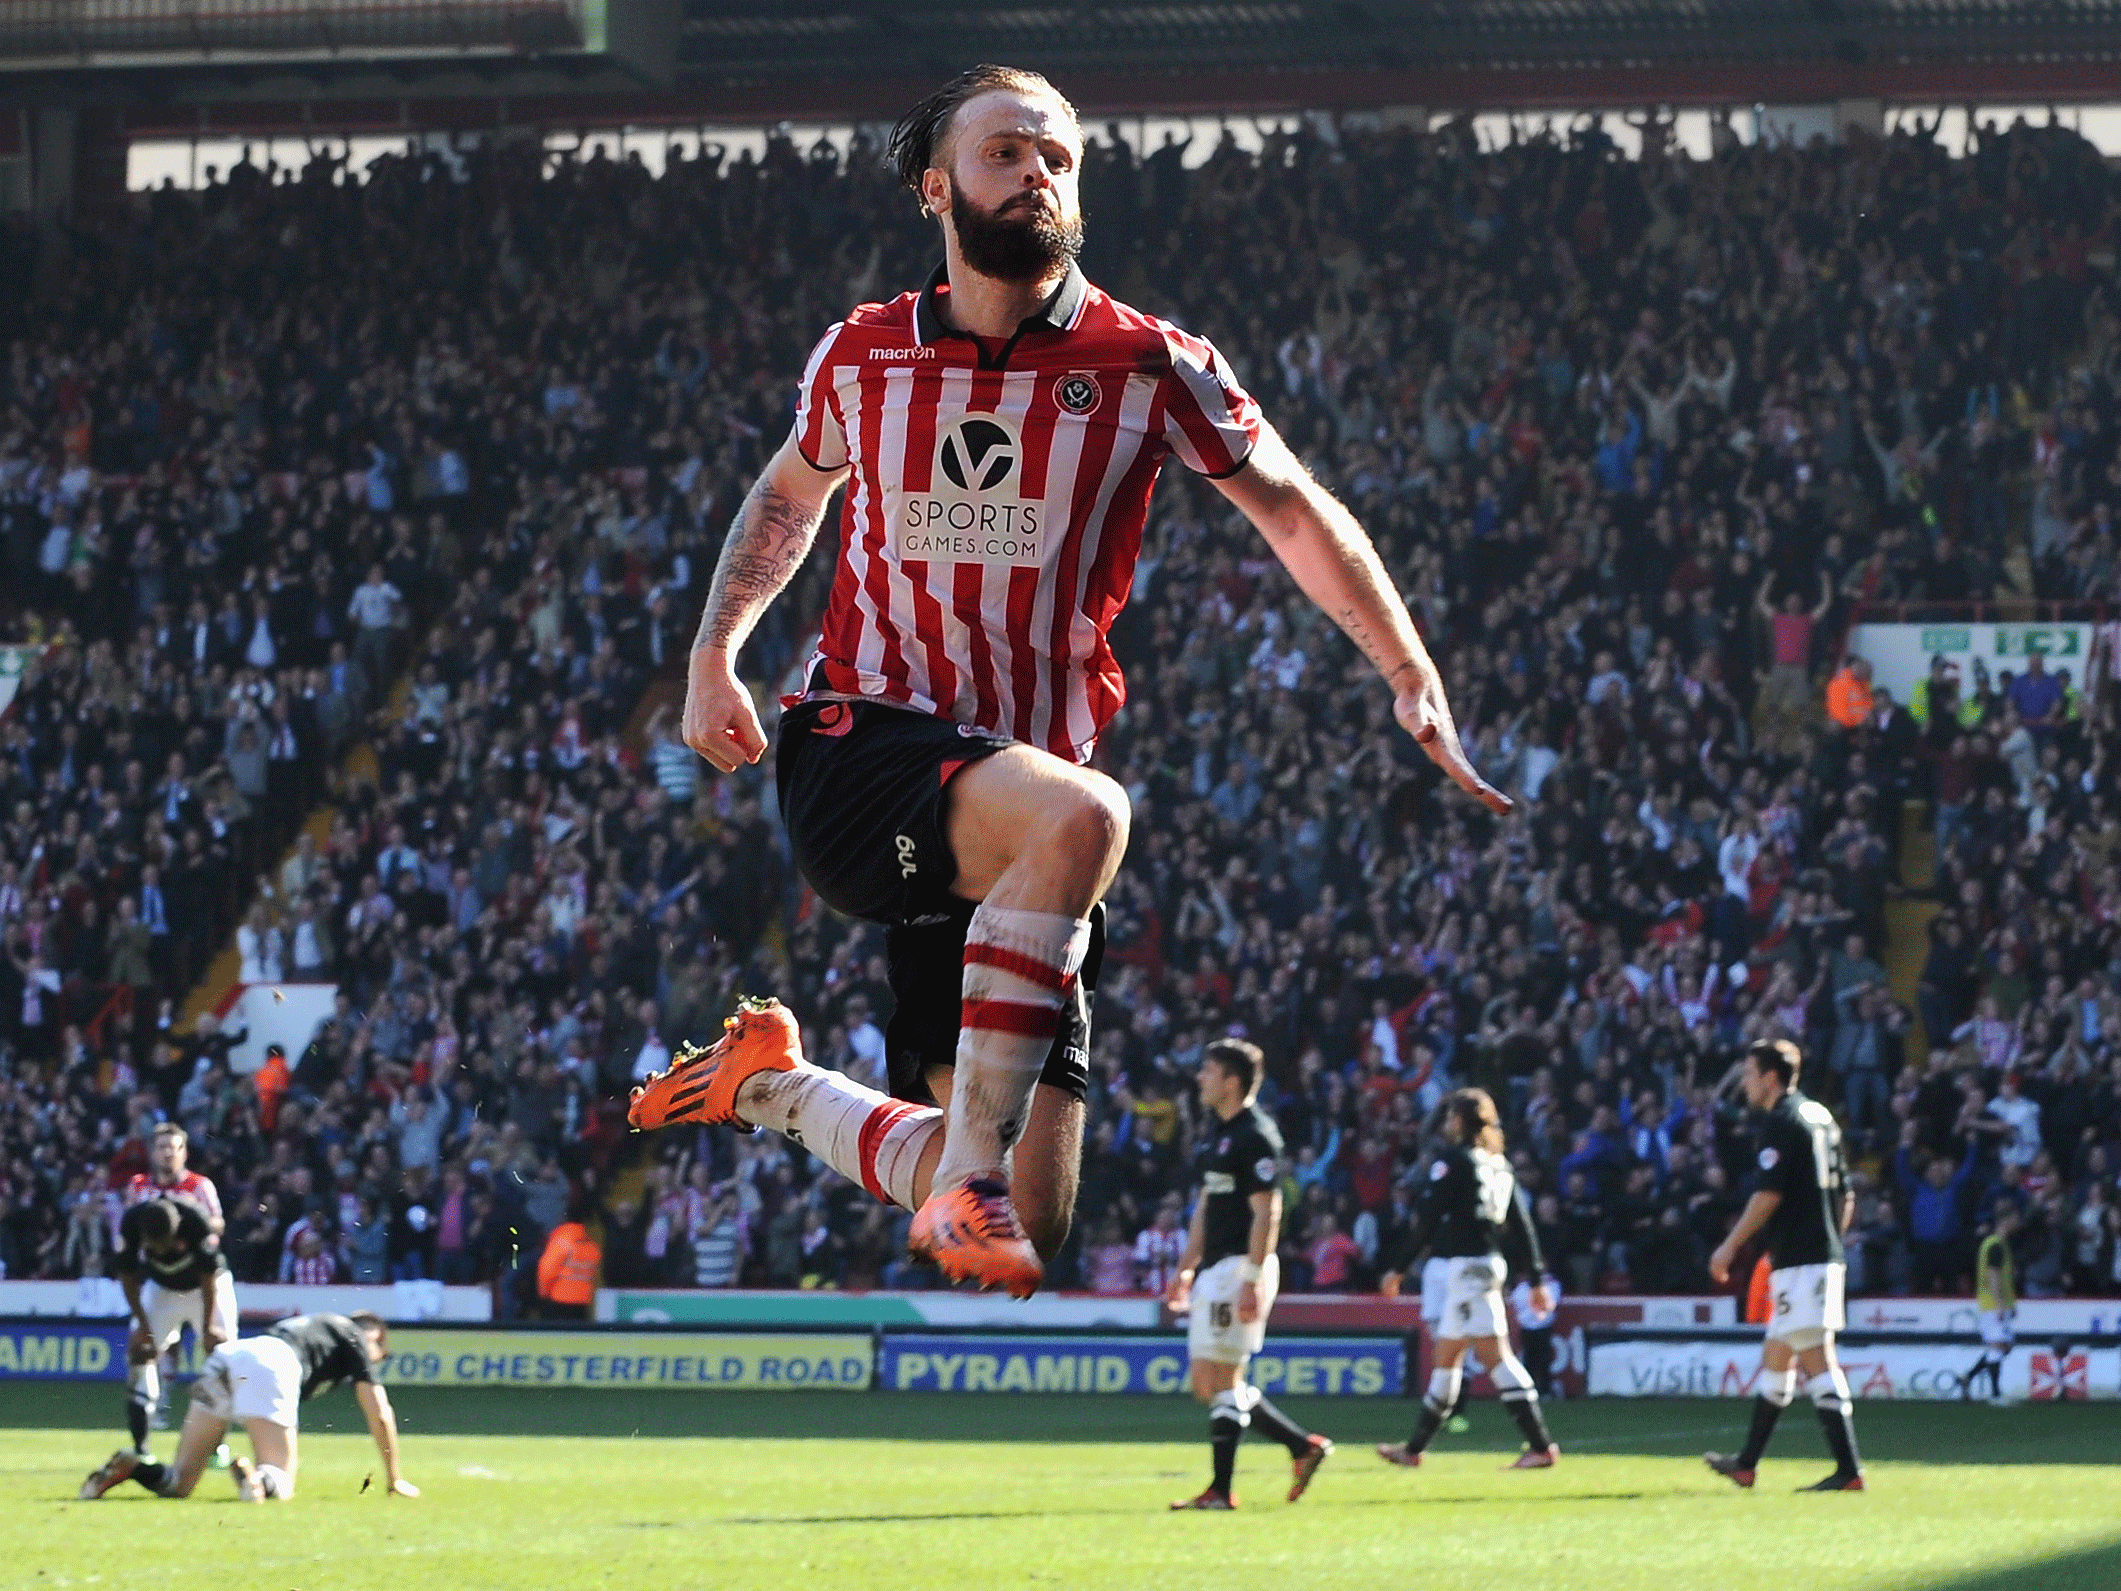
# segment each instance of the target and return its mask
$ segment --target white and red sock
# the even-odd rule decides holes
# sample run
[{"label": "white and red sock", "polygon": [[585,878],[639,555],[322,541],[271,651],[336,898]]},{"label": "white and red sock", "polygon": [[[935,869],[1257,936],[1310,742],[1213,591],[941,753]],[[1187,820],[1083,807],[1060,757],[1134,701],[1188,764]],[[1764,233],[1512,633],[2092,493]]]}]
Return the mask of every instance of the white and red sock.
[{"label": "white and red sock", "polygon": [[924,1148],[943,1127],[942,1111],[891,1098],[841,1073],[802,1062],[788,1072],[762,1072],[744,1082],[736,1102],[745,1122],[788,1136],[878,1198],[910,1210],[918,1208],[913,1183]]},{"label": "white and red sock", "polygon": [[1009,1151],[1021,1135],[1033,1091],[1059,1028],[1062,1006],[1087,954],[1091,924],[1085,919],[983,904],[974,912],[967,931],[962,992],[961,1026],[943,1151],[933,1179],[936,1190],[951,1187],[981,1173],[1005,1169]]}]

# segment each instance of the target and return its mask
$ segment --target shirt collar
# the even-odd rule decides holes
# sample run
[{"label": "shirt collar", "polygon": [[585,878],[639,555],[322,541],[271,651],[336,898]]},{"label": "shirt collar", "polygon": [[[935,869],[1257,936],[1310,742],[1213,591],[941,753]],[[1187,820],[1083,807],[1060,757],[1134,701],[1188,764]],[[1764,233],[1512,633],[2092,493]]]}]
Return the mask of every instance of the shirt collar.
[{"label": "shirt collar", "polygon": [[[1063,279],[1044,305],[1021,322],[1015,336],[1038,330],[1066,331],[1076,320],[1089,286],[1078,264],[1071,263]],[[914,318],[917,343],[926,346],[946,337],[970,337],[946,324],[937,303],[937,290],[947,284],[947,263],[937,265],[916,301]]]}]

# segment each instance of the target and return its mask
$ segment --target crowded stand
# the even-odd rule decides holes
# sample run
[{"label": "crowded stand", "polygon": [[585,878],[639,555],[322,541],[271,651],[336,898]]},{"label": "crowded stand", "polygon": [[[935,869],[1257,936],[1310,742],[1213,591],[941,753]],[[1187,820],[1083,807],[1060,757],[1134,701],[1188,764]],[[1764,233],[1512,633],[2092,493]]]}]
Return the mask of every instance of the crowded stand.
[{"label": "crowded stand", "polygon": [[[2107,629],[2089,672],[1933,673],[1900,702],[1842,654],[1854,615],[2010,597],[2110,605],[2118,570],[2116,183],[2093,147],[2060,125],[1986,126],[1959,159],[1923,132],[1687,158],[1653,118],[1629,159],[1598,125],[1483,150],[1471,128],[1268,132],[1259,150],[1094,140],[1082,179],[1091,279],[1214,340],[1279,428],[1368,528],[1436,654],[1476,765],[1519,806],[1498,820],[1437,779],[1367,666],[1213,492],[1167,470],[1114,644],[1131,696],[1096,753],[1135,805],[1094,1011],[1089,1119],[1075,1233],[1051,1281],[1100,1293],[1161,1289],[1183,1250],[1203,1045],[1236,1032],[1262,1045],[1285,1138],[1284,1288],[1363,1292],[1397,1285],[1436,1104],[1469,1082],[1495,1093],[1544,1249],[1567,1292],[1701,1293],[1752,1169],[1725,1083],[1746,1041],[1795,1038],[1859,1165],[1850,1288],[1871,1293],[1967,1291],[1977,1242],[2007,1206],[2027,1294],[2121,1291],[2120,800],[2107,753],[2119,653]],[[765,763],[719,777],[676,739],[676,684],[725,527],[788,425],[810,335],[856,303],[919,286],[933,266],[934,233],[860,136],[642,164],[527,145],[231,173],[81,229],[0,363],[0,539],[10,640],[43,648],[0,727],[0,1261],[9,1277],[102,1275],[122,1190],[169,1119],[219,1187],[238,1279],[492,1283],[501,1313],[535,1310],[546,1234],[591,1228],[611,1286],[934,1286],[905,1255],[906,1219],[777,1137],[624,1130],[626,1088],[717,1029],[739,993],[776,994],[800,1015],[810,1058],[882,1086],[890,998],[879,932],[833,916],[797,880]],[[335,981],[338,1007],[305,1052],[239,1074],[220,1025],[180,1014],[217,953],[235,945],[241,982]],[[764,710],[797,687],[834,553],[831,529],[744,658]]]}]

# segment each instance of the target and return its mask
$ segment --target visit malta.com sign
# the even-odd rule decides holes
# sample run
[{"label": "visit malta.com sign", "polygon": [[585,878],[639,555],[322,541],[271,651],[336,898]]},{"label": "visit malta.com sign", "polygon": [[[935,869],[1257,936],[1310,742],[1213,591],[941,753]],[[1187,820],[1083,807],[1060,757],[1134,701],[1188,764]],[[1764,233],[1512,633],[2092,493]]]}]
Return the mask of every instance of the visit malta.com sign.
[{"label": "visit malta.com sign", "polygon": [[[1591,1395],[1626,1397],[1751,1398],[1763,1385],[1758,1339],[1751,1336],[1724,1341],[1593,1340],[1589,1347],[1588,1387]],[[1965,1375],[1979,1356],[1979,1343],[1904,1343],[1843,1340],[1838,1355],[1854,1395],[1865,1400],[1955,1400],[1961,1396]],[[2022,1344],[2004,1362],[2001,1385],[2006,1396],[2029,1401],[2073,1401],[2121,1399],[2121,1350],[2111,1346],[2055,1348]]]}]

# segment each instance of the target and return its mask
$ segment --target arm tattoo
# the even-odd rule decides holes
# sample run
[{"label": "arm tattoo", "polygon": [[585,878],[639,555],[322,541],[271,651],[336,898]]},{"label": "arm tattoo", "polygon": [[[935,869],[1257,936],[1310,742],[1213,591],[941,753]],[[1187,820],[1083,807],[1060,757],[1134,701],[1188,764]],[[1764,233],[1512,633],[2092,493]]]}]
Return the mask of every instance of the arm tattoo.
[{"label": "arm tattoo", "polygon": [[694,643],[694,650],[713,647],[736,650],[771,602],[791,580],[808,553],[823,518],[823,505],[814,508],[774,488],[768,475],[755,484],[742,505],[722,551]]}]

